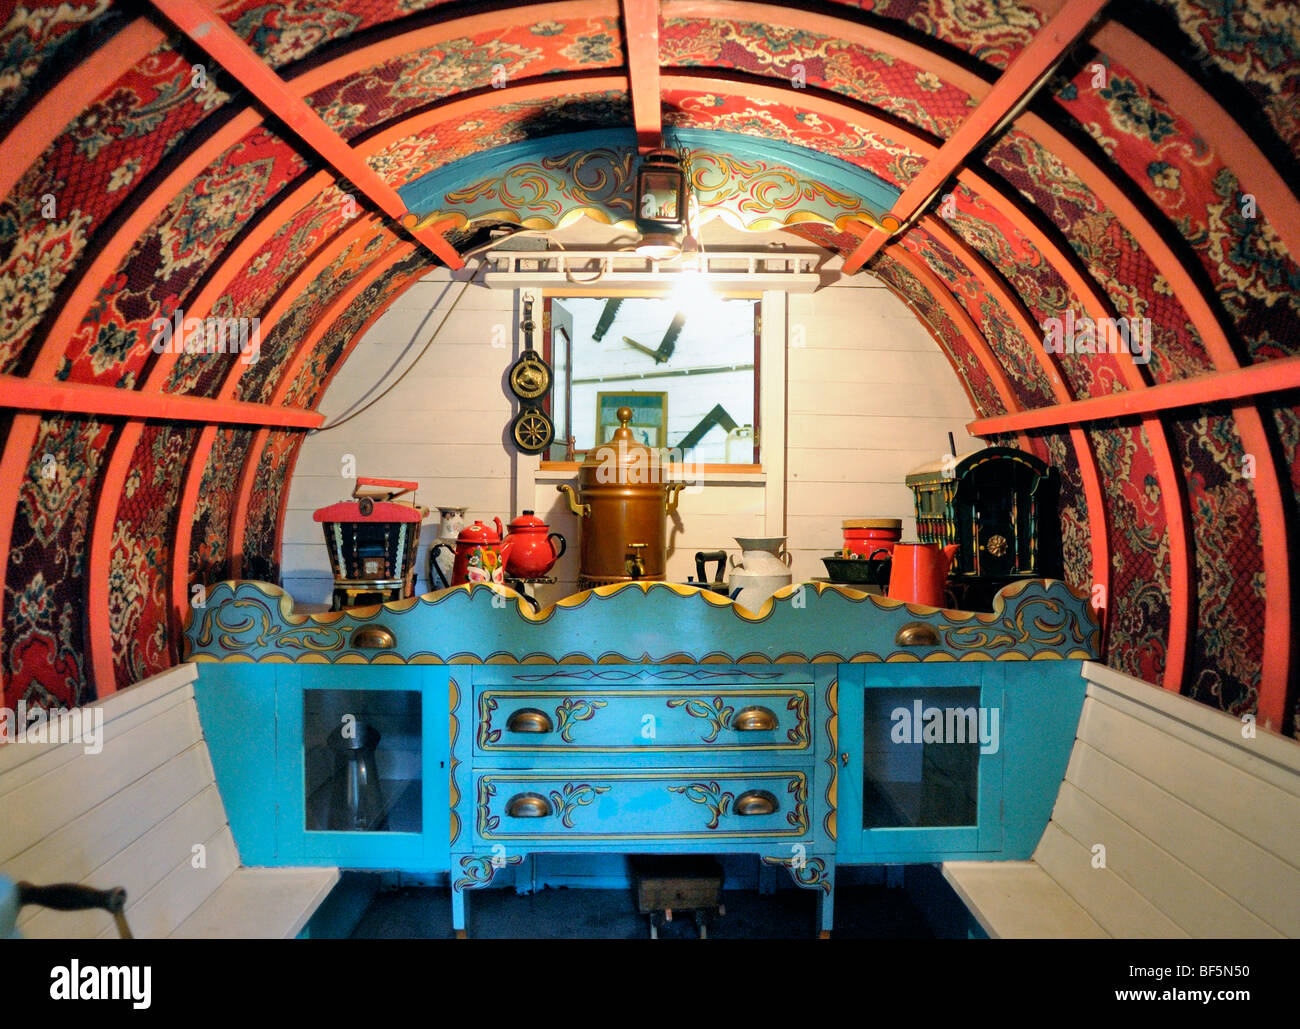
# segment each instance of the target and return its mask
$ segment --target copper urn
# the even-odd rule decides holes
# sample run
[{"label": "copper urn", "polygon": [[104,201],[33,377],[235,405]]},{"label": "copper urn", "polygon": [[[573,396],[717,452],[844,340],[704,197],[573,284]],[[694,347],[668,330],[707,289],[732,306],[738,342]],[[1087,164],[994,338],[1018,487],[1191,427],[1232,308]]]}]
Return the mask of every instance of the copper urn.
[{"label": "copper urn", "polygon": [[620,424],[608,442],[592,448],[580,468],[578,493],[567,483],[556,487],[568,497],[569,507],[581,519],[579,589],[631,581],[664,581],[667,555],[666,517],[676,512],[679,494],[686,484],[667,482],[658,451],[636,441],[629,426],[633,412],[629,407],[620,407],[616,413]]}]

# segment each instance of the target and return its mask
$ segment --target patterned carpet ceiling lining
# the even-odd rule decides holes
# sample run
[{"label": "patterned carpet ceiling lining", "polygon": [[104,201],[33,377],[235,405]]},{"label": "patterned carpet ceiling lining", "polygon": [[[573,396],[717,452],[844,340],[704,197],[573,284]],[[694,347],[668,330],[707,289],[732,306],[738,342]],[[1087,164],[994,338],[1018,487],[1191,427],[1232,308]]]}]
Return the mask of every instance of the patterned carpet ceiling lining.
[{"label": "patterned carpet ceiling lining", "polygon": [[[311,407],[366,328],[433,260],[318,158],[159,16],[101,0],[22,3],[0,28],[0,118],[40,157],[6,172],[15,184],[0,201],[0,371],[87,384]],[[932,209],[952,247],[921,224],[869,268],[913,308],[948,356],[981,417],[1122,390],[1300,353],[1300,266],[1283,244],[1288,211],[1252,208],[1246,163],[1204,141],[1191,111],[1093,44],[1084,44],[1021,121],[975,157]],[[565,136],[598,127],[624,139],[633,124],[620,5],[612,0],[509,6],[391,0],[217,3],[219,15],[420,214],[451,214],[462,241],[476,224],[558,225],[582,212],[625,222],[632,153],[627,143],[565,148]],[[786,4],[738,3],[698,16],[686,0],[663,0],[660,33],[663,123],[694,151],[702,207],[744,228],[784,228],[846,256],[863,240],[859,219],[880,217],[1045,24],[1037,3],[918,0],[831,2],[805,12]],[[230,573],[276,572],[280,511],[302,432],[188,428],[132,435],[135,460],[157,466],[119,498],[94,496],[116,424],[53,415],[11,434],[8,467],[57,465],[62,502],[28,491],[2,519],[13,528],[1,619],[6,701],[27,694],[59,705],[95,695],[80,627],[61,624],[56,605],[92,590],[82,546],[98,504],[114,505],[111,577],[141,597],[150,617],[133,620],[110,608],[111,662],[118,685],[174,657],[165,610],[175,579],[167,537],[181,519],[191,579]],[[1172,420],[1173,479],[1160,477],[1146,433],[1131,423],[1087,427],[1102,478],[1115,607],[1108,639],[1117,665],[1157,680],[1165,668],[1170,578],[1157,493],[1177,489],[1188,497],[1192,621],[1207,632],[1188,647],[1186,688],[1231,711],[1254,703],[1260,652],[1227,653],[1236,637],[1263,624],[1263,534],[1253,484],[1227,472],[1247,456],[1233,412]],[[1216,97],[1285,176],[1295,172],[1300,133],[1300,15],[1288,0],[1247,0],[1230,11],[1209,0],[1139,0],[1112,14]],[[1087,311],[1086,293],[1121,317],[1150,318],[1151,359],[1135,373],[1128,354],[1068,354],[1044,363],[1023,328]],[[250,369],[228,355],[156,354],[148,345],[155,320],[177,314],[266,320],[262,358]],[[1092,575],[1083,458],[1064,429],[1031,437],[1030,444],[1065,467],[1062,501],[1067,578],[1083,587]],[[1277,405],[1263,421],[1291,497],[1298,466],[1294,409]],[[42,98],[75,87],[84,100],[68,124],[36,123]],[[1164,273],[1174,260],[1208,299],[1213,325],[1197,318]],[[97,49],[104,79],[79,83],[76,63]],[[976,272],[997,276],[1013,307],[998,302]],[[1127,214],[1102,198],[1112,183],[1132,204]],[[1083,154],[1087,168],[1054,152],[1057,138]]]}]

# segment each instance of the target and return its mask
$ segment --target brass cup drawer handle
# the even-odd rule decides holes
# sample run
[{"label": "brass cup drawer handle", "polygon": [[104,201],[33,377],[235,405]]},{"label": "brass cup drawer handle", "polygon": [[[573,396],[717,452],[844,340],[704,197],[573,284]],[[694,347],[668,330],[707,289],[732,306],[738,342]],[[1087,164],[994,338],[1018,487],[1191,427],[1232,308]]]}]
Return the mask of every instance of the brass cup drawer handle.
[{"label": "brass cup drawer handle", "polygon": [[779,809],[779,802],[773,794],[765,790],[750,790],[741,794],[736,798],[733,808],[734,812],[739,816],[772,815]]},{"label": "brass cup drawer handle", "polygon": [[737,731],[743,732],[754,731],[775,731],[778,726],[778,720],[776,714],[766,707],[756,705],[743,708],[733,719],[733,728]]},{"label": "brass cup drawer handle", "polygon": [[549,801],[544,797],[535,793],[522,793],[514,796],[508,801],[505,809],[507,816],[515,818],[535,818],[551,816],[552,811]]},{"label": "brass cup drawer handle", "polygon": [[353,649],[394,649],[396,645],[393,633],[382,625],[369,625],[360,627],[352,634],[351,645]]},{"label": "brass cup drawer handle", "polygon": [[553,724],[549,715],[545,712],[535,708],[520,708],[511,713],[507,720],[506,727],[507,731],[515,733],[524,733],[545,734],[553,731]]},{"label": "brass cup drawer handle", "polygon": [[939,646],[939,639],[936,629],[932,626],[925,623],[913,622],[901,627],[895,637],[895,645],[904,647],[917,646]]}]

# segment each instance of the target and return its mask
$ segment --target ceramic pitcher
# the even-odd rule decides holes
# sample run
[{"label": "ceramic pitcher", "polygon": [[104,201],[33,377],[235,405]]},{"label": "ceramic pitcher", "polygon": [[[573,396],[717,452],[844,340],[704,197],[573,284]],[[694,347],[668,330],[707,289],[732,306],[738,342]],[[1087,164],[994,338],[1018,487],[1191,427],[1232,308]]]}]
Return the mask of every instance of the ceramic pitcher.
[{"label": "ceramic pitcher", "polygon": [[743,553],[738,560],[733,554],[731,560],[733,571],[729,580],[729,596],[739,605],[755,612],[780,588],[791,585],[792,577],[789,567],[793,556],[785,549],[786,537],[766,538],[735,538]]},{"label": "ceramic pitcher", "polygon": [[776,576],[785,575],[789,579],[789,567],[792,562],[792,555],[785,549],[787,537],[773,537],[769,538],[734,538],[741,549],[743,555],[738,559],[732,554],[731,561],[733,568],[750,576]]}]

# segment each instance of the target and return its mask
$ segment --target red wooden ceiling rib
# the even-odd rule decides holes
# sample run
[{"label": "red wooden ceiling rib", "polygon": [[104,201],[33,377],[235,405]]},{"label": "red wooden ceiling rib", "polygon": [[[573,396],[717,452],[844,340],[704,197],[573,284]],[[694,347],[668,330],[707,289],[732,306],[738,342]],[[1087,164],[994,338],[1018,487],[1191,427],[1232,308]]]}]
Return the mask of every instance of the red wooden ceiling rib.
[{"label": "red wooden ceiling rib", "polygon": [[[976,359],[990,379],[1002,403],[1004,411],[1020,411],[1020,405],[1000,363],[994,358],[986,338],[965,309],[951,293],[947,286],[929,266],[916,255],[899,245],[893,245],[887,249],[890,257],[916,277],[938,303],[962,334]],[[1036,453],[1034,441],[1023,433],[1018,433],[1020,447],[1027,453]]]},{"label": "red wooden ceiling rib", "polygon": [[[1233,406],[1233,418],[1244,450],[1255,457],[1254,493],[1260,522],[1261,550],[1270,602],[1265,609],[1264,651],[1259,699],[1259,716],[1267,724],[1282,725],[1293,657],[1291,650],[1291,582],[1290,549],[1282,490],[1282,471],[1275,467],[1270,440],[1259,411],[1247,403]],[[1036,116],[1024,118],[1022,127],[1066,164],[1133,236],[1183,306],[1217,370],[1236,370],[1241,365],[1218,317],[1182,259],[1116,183],[1071,142]]]},{"label": "red wooden ceiling rib", "polygon": [[662,130],[659,43],[659,0],[622,0],[623,16],[627,54],[627,72],[629,80],[633,115],[639,151],[643,154],[660,146]]},{"label": "red wooden ceiling rib", "polygon": [[971,423],[970,429],[984,435],[1041,428],[1048,428],[1171,411],[1266,395],[1300,388],[1300,355],[1229,370],[1219,370],[1151,386],[983,419]]},{"label": "red wooden ceiling rib", "polygon": [[906,224],[967,159],[970,155],[1039,84],[1043,76],[1075,42],[1109,0],[1073,0],[1045,25],[998,79],[990,91],[899,196],[890,211],[894,222],[882,218],[882,227],[875,227],[844,264],[844,274],[853,274],[875,255],[901,224]]},{"label": "red wooden ceiling rib", "polygon": [[67,74],[35,103],[3,139],[5,159],[0,165],[0,197],[7,197],[24,174],[46,151],[72,121],[84,113],[97,96],[165,41],[165,35],[145,19],[138,19],[123,28],[99,47],[71,67]]},{"label": "red wooden ceiling rib", "polygon": [[[302,341],[278,382],[271,404],[281,406],[298,372],[316,344],[350,305],[376,278],[412,250],[408,245],[394,248],[386,255],[378,259],[328,306]],[[239,579],[242,568],[242,543],[247,525],[247,513],[252,491],[256,483],[256,472],[270,435],[268,430],[258,430],[245,455],[236,500],[233,505],[228,539],[232,547],[237,542],[241,549],[231,552],[231,576]],[[283,489],[276,524],[277,538],[280,524],[280,516],[288,491],[287,483]]]},{"label": "red wooden ceiling rib", "polygon": [[143,394],[137,391],[73,382],[37,381],[19,376],[0,375],[0,406],[30,411],[60,412],[113,418],[158,419],[215,424],[270,425],[287,428],[313,428],[320,423],[320,416],[312,412],[285,412],[260,404],[223,401],[177,394]]},{"label": "red wooden ceiling rib", "polygon": [[[392,219],[399,222],[408,211],[396,191],[379,175],[272,69],[210,8],[199,0],[149,0],[153,5],[231,74],[304,141],[322,159],[363,193]],[[465,264],[455,249],[443,236],[414,228],[410,233],[449,267],[460,268]]]},{"label": "red wooden ceiling rib", "polygon": [[1093,34],[1091,42],[1130,71],[1140,69],[1143,82],[1171,105],[1219,155],[1232,170],[1244,192],[1254,195],[1289,254],[1300,255],[1300,201],[1249,135],[1210,94],[1205,91],[1178,65],[1159,50],[1118,23],[1108,22]]},{"label": "red wooden ceiling rib", "polygon": [[[1019,333],[1028,352],[1033,355],[1059,404],[1073,399],[1054,359],[1041,344],[1040,329],[1019,297],[985,258],[952,231],[941,218],[926,215],[921,222],[927,231],[973,274],[988,293],[1008,316]],[[1089,534],[1092,565],[1091,585],[1101,587],[1101,604],[1096,604],[1104,633],[1110,628],[1105,614],[1109,607],[1110,587],[1109,519],[1091,440],[1083,430],[1075,426],[1069,432],[1083,485],[1089,520],[1097,531]]]}]

